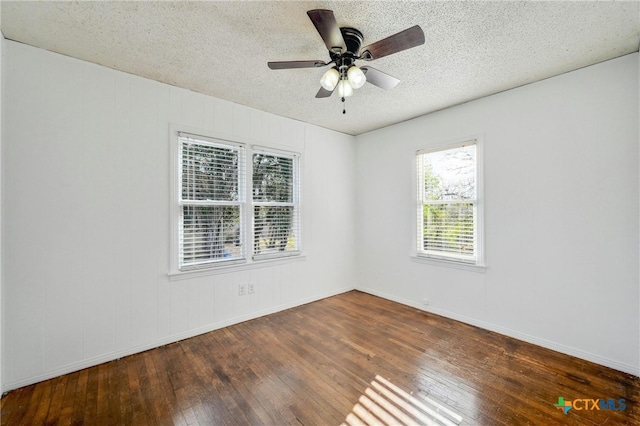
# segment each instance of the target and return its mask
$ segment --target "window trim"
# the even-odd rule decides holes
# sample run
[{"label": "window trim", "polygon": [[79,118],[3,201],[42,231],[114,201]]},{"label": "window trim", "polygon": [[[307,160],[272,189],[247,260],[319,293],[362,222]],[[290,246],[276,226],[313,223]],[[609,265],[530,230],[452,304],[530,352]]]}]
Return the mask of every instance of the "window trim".
[{"label": "window trim", "polygon": [[[301,197],[303,168],[303,153],[279,147],[283,145],[273,144],[273,147],[266,145],[260,145],[254,140],[211,131],[180,124],[170,123],[169,128],[169,180],[169,220],[170,224],[169,249],[169,270],[167,274],[170,281],[174,281],[244,270],[248,270],[270,266],[306,260],[302,238],[304,225],[301,219],[299,225],[299,243],[297,252],[290,252],[282,256],[264,256],[257,259],[253,259],[253,237],[252,162],[254,150],[271,152],[297,156],[298,196],[299,217],[304,218],[304,208]],[[197,138],[215,143],[221,141],[230,145],[242,146],[245,150],[244,183],[244,191],[245,197],[243,213],[245,227],[242,231],[245,248],[244,258],[210,263],[202,267],[183,270],[179,269],[178,237],[180,208],[179,159],[180,144],[179,137],[180,133],[187,134]]]},{"label": "window trim", "polygon": [[[486,269],[484,238],[484,149],[484,141],[482,135],[474,135],[455,139],[417,149],[413,158],[414,163],[415,203],[411,256],[416,262],[421,263],[445,266],[460,269],[471,270]],[[476,251],[475,261],[469,261],[465,259],[456,259],[455,255],[450,256],[424,253],[418,250],[418,246],[422,232],[419,226],[422,222],[423,206],[422,199],[424,190],[420,186],[422,179],[419,174],[421,167],[419,163],[420,156],[425,154],[463,147],[472,143],[476,145],[476,196],[475,200],[476,212]]]}]

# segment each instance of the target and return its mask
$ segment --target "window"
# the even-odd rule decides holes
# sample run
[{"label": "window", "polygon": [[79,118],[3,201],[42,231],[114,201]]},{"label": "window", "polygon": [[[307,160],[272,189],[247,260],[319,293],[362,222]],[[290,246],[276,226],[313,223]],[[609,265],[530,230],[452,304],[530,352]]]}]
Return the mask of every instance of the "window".
[{"label": "window", "polygon": [[172,201],[173,205],[171,275],[178,275],[185,272],[204,273],[212,267],[292,256],[301,254],[300,243],[301,226],[300,215],[300,154],[287,152],[182,132],[172,127],[173,166],[172,173]]},{"label": "window", "polygon": [[223,141],[210,140],[179,133],[179,163],[181,169],[179,175],[179,206],[178,245],[179,269],[184,270],[207,266],[213,263],[241,259],[245,258],[243,241],[244,215],[244,185],[245,155],[243,146],[230,144]]},{"label": "window", "polygon": [[299,204],[298,159],[296,155],[257,150],[253,154],[253,188],[252,192],[253,202],[253,251],[255,259],[293,254],[297,254],[299,250]]},{"label": "window", "polygon": [[480,215],[478,204],[479,197],[477,144],[475,140],[453,145],[441,150],[425,150],[417,152],[418,203],[417,222],[417,255],[426,257],[472,264],[481,264],[481,248],[479,231]]}]

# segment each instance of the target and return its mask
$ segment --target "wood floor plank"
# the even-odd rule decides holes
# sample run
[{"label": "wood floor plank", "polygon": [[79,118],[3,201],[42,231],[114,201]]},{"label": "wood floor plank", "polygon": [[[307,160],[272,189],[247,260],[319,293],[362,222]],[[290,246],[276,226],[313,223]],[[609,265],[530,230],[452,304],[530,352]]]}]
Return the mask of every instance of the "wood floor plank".
[{"label": "wood floor plank", "polygon": [[113,368],[109,363],[105,363],[98,366],[96,402],[97,402],[96,411],[96,424],[104,424],[108,422],[110,416],[109,407],[110,400],[109,396],[112,394],[118,395],[118,388],[109,388],[109,371]]},{"label": "wood floor plank", "polygon": [[11,392],[15,394],[12,399],[4,398],[0,399],[0,420],[5,419],[9,421],[13,420],[14,415],[18,413],[22,407],[22,401],[26,392],[24,387]]},{"label": "wood floor plank", "polygon": [[43,388],[39,384],[32,385],[28,387],[29,391],[23,400],[22,411],[17,413],[16,420],[17,424],[22,424],[31,422],[35,415],[38,406],[42,396],[42,392]]},{"label": "wood floor plank", "polygon": [[[185,357],[180,343],[174,343],[169,345],[165,346],[165,369],[167,373],[168,379],[176,399],[175,404],[186,424],[199,424],[196,414],[192,406],[192,396],[188,388],[188,377],[183,372],[180,360]],[[181,422],[178,419],[177,423]]]},{"label": "wood floor plank", "polygon": [[52,390],[53,394],[50,399],[50,404],[49,408],[44,424],[57,424],[60,414],[64,397],[53,397],[53,396],[64,395],[68,380],[69,380],[69,375],[65,375],[52,380]]},{"label": "wood floor plank", "polygon": [[76,389],[74,395],[73,407],[71,415],[71,424],[77,425],[78,424],[84,424],[84,420],[86,401],[88,396],[87,387],[87,383],[90,369],[85,369],[78,372],[78,379]]},{"label": "wood floor plank", "polygon": [[127,357],[127,369],[129,388],[131,399],[132,423],[137,424],[157,424],[156,419],[152,415],[145,405],[145,398],[144,394],[146,390],[143,386],[142,381],[144,379],[142,353],[135,356]]},{"label": "wood floor plank", "polygon": [[124,420],[122,416],[122,411],[117,408],[121,402],[121,392],[128,392],[128,389],[125,384],[120,379],[120,371],[119,360],[115,360],[105,364],[102,364],[106,366],[106,376],[105,378],[108,391],[105,406],[100,407],[99,415],[98,419],[100,423],[106,423],[116,425],[125,424]]},{"label": "wood floor plank", "polygon": [[[0,401],[0,424],[193,425],[339,425],[423,423],[439,420],[442,413],[462,419],[462,425],[640,425],[640,378],[631,375],[360,292],[353,291],[212,332],[9,392]],[[609,408],[608,398],[619,409],[618,401],[625,402],[625,410],[580,409],[585,400],[605,400],[604,408]],[[566,414],[554,407],[560,397],[578,404]]]},{"label": "wood floor plank", "polygon": [[182,413],[178,408],[175,394],[168,374],[166,370],[166,364],[167,352],[164,347],[158,350],[148,351],[147,353],[149,357],[150,368],[155,377],[155,382],[159,392],[159,400],[164,407],[161,414],[164,418],[169,419],[174,423],[183,424],[188,424]]},{"label": "wood floor plank", "polygon": [[95,366],[97,367],[88,369],[88,375],[86,389],[86,396],[84,408],[84,424],[97,424],[97,413],[99,400],[98,399],[98,382],[100,370],[99,366]]},{"label": "wood floor plank", "polygon": [[131,424],[133,420],[133,406],[128,371],[128,365],[127,358],[118,359],[113,366],[116,370],[114,373],[114,380],[118,385],[119,399],[113,409],[119,411],[113,414],[113,417],[122,419],[122,424]]},{"label": "wood floor plank", "polygon": [[[25,408],[31,397],[33,390],[32,385],[11,391],[12,396],[11,400],[3,397],[1,401],[2,403],[2,411],[0,417],[1,422],[8,422],[5,424],[19,424],[20,420],[25,414]],[[15,396],[12,394],[15,393]]]},{"label": "wood floor plank", "polygon": [[[59,416],[57,420],[51,424],[70,425],[72,422],[73,409],[77,385],[79,376],[79,372],[76,372],[63,376],[67,378],[65,389],[61,399]],[[62,394],[57,393],[58,397]]]}]

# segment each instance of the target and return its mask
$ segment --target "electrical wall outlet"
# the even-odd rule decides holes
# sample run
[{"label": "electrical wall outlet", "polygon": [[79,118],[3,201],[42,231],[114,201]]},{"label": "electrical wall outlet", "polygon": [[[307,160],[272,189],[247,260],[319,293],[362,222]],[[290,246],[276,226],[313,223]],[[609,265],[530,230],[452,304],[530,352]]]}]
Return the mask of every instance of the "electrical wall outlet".
[{"label": "electrical wall outlet", "polygon": [[247,294],[247,284],[239,284],[238,291],[239,291],[239,295],[242,296]]},{"label": "electrical wall outlet", "polygon": [[248,284],[248,294],[254,294],[255,292],[255,283],[251,282],[249,283]]},{"label": "electrical wall outlet", "polygon": [[422,299],[422,304],[425,306],[429,305],[430,303],[429,299],[425,298]]}]

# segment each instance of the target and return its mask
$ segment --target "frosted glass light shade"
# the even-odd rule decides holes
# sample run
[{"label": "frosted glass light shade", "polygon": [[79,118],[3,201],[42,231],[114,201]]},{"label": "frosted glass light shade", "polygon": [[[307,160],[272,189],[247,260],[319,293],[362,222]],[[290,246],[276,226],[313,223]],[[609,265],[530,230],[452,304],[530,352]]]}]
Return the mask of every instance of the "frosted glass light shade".
[{"label": "frosted glass light shade", "polygon": [[366,81],[366,77],[362,70],[356,66],[351,66],[347,72],[347,76],[350,83],[353,89],[358,89],[364,85]]},{"label": "frosted glass light shade", "polygon": [[320,81],[321,86],[325,89],[329,91],[333,91],[338,83],[340,76],[338,71],[334,68],[331,68],[325,72]]},{"label": "frosted glass light shade", "polygon": [[340,80],[337,86],[337,92],[339,97],[349,97],[353,95],[353,88],[349,82],[348,80]]}]

